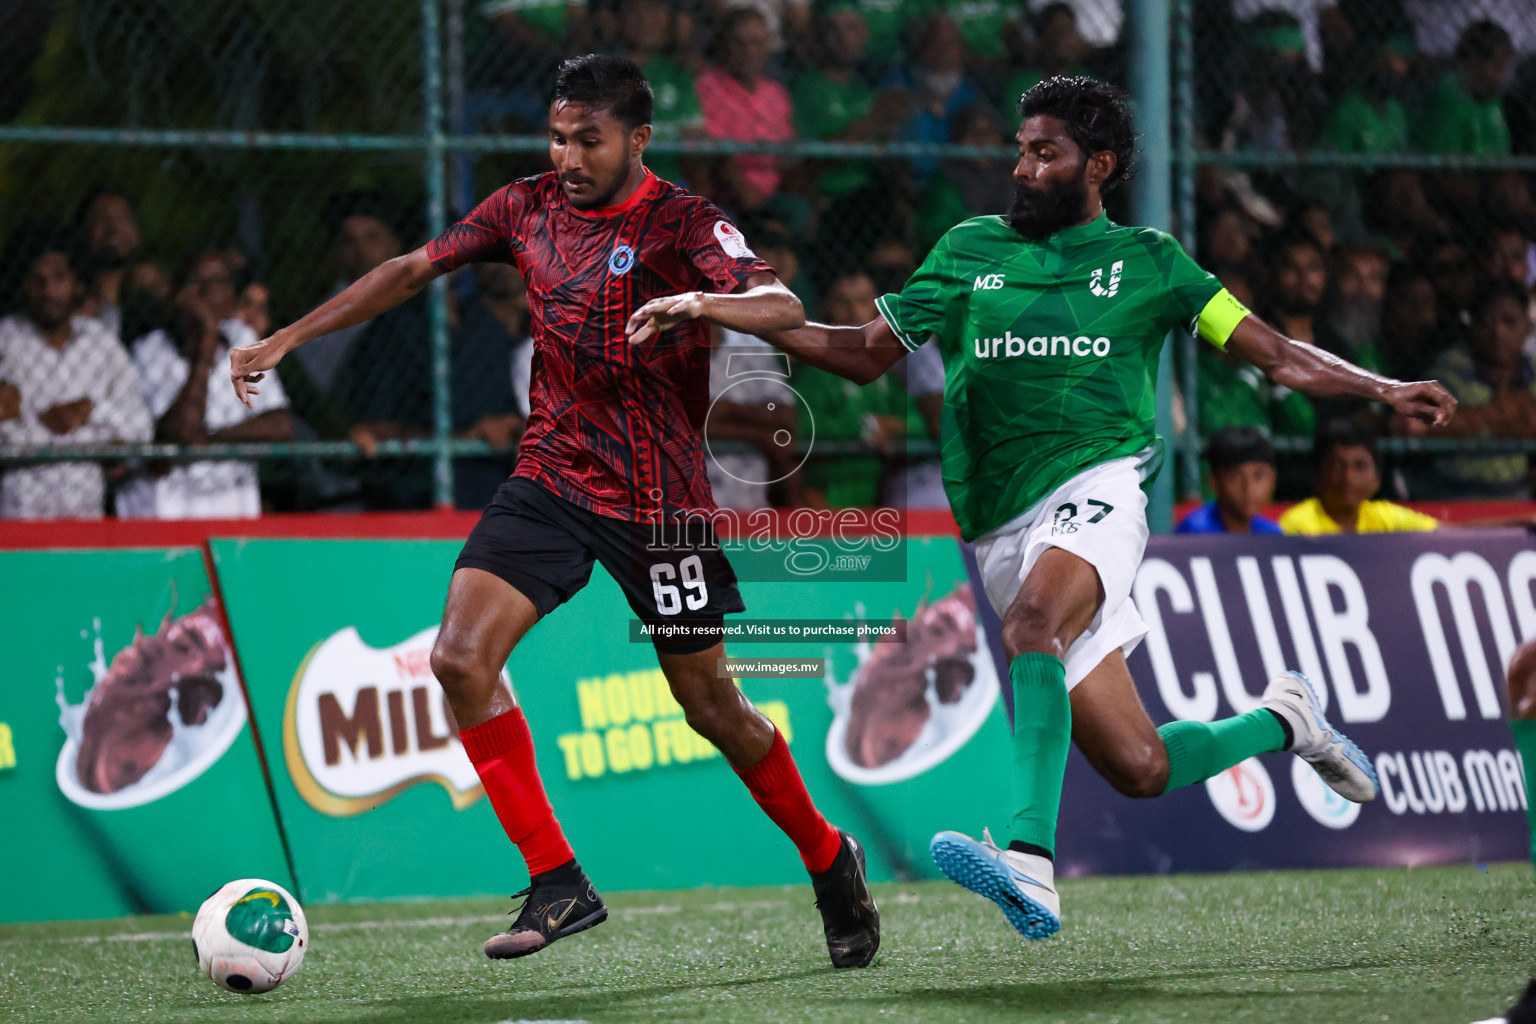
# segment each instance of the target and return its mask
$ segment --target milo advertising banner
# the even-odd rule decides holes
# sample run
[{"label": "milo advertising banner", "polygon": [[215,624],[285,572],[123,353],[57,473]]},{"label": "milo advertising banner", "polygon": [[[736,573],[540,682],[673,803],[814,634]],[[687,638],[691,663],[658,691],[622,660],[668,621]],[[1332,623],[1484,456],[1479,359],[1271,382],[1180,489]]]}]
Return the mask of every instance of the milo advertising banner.
[{"label": "milo advertising banner", "polygon": [[1504,671],[1518,642],[1536,635],[1536,550],[1526,532],[1445,530],[1431,534],[1322,538],[1154,537],[1132,594],[1151,631],[1129,663],[1152,720],[1189,719],[1207,721],[1255,709],[1268,678],[1293,667],[1306,673],[1326,702],[1329,718],[1371,755],[1381,778],[1381,796],[1361,806],[1336,797],[1304,763],[1289,754],[1271,754],[1249,760],[1207,782],[1146,802],[1116,795],[1075,751],[1070,762],[1058,846],[1059,863],[1070,873],[1127,873],[1363,865],[1411,865],[1523,860],[1530,855],[1522,766],[1508,727]]},{"label": "milo advertising banner", "polygon": [[213,597],[200,548],[165,550],[0,552],[0,578],[5,580],[0,645],[7,653],[4,684],[0,686],[0,820],[7,822],[7,838],[0,846],[0,874],[11,881],[0,894],[0,921],[104,917],[135,913],[194,910],[209,893],[233,877],[252,876],[291,881],[269,792],[263,776],[231,645]]},{"label": "milo advertising banner", "polygon": [[[523,885],[524,868],[489,808],[428,663],[458,542],[214,541],[212,547],[304,901],[507,893]],[[729,657],[808,658],[815,676],[742,678],[742,689],[787,738],[811,791],[831,819],[866,839],[874,878],[933,876],[926,844],[934,831],[964,821],[1000,821],[1006,812],[1007,735],[997,678],[958,549],[950,539],[912,539],[905,581],[866,583],[790,580],[742,584],[748,613],[728,619],[744,628],[726,644]],[[723,758],[688,726],[617,586],[599,570],[587,588],[536,626],[514,651],[506,672],[533,730],[541,774],[578,858],[602,887],[617,889],[800,883],[805,875],[792,846],[762,814]],[[905,643],[873,642],[831,624],[900,619]]]}]

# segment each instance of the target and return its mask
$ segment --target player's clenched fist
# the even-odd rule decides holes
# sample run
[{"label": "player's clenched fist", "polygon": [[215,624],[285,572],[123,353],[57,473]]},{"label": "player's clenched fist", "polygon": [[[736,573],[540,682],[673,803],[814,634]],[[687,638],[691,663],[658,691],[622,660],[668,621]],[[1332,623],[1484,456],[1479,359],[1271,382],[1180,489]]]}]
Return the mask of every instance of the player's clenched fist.
[{"label": "player's clenched fist", "polygon": [[1439,427],[1449,423],[1456,411],[1459,402],[1437,381],[1419,381],[1398,384],[1388,389],[1387,398],[1396,413],[1430,426]]},{"label": "player's clenched fist", "polygon": [[265,372],[276,367],[286,350],[274,334],[252,345],[233,348],[230,352],[230,373],[233,386],[239,399],[249,408],[255,408],[250,396],[261,393],[255,385],[263,379]]},{"label": "player's clenched fist", "polygon": [[638,344],[686,320],[703,315],[704,293],[694,291],[675,295],[658,297],[647,302],[633,313],[626,324],[626,337],[631,344]]}]

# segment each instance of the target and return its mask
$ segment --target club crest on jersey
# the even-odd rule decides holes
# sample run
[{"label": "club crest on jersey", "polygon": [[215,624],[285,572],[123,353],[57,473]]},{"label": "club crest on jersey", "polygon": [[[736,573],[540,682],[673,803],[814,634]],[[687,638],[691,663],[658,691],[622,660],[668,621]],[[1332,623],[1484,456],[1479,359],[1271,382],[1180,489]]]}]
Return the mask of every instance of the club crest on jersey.
[{"label": "club crest on jersey", "polygon": [[626,244],[620,244],[611,253],[608,263],[608,270],[615,275],[622,275],[628,273],[635,261],[635,254],[633,248]]},{"label": "club crest on jersey", "polygon": [[1096,268],[1091,275],[1089,285],[1091,292],[1097,297],[1112,297],[1117,293],[1119,286],[1123,269],[1123,261],[1115,261],[1110,269],[1110,274],[1107,287],[1102,282],[1104,272],[1103,268]]}]

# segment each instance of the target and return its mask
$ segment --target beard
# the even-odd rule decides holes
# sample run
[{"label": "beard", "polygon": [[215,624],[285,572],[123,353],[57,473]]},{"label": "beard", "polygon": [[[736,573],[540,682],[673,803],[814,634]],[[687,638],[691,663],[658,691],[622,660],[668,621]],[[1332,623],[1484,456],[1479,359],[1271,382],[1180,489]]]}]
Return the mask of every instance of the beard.
[{"label": "beard", "polygon": [[1042,187],[1030,187],[1016,182],[1014,195],[1006,215],[1009,224],[1016,232],[1033,241],[1041,241],[1061,230],[1081,222],[1087,214],[1086,167],[1077,177]]}]

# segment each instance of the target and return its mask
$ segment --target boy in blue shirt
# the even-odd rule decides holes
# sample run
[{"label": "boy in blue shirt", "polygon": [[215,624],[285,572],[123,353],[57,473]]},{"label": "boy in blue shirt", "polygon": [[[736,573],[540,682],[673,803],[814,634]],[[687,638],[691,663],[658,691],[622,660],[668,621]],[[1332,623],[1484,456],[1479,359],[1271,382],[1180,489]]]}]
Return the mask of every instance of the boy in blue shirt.
[{"label": "boy in blue shirt", "polygon": [[1280,535],[1282,531],[1278,523],[1259,514],[1272,501],[1276,482],[1275,457],[1271,444],[1256,428],[1249,426],[1228,426],[1212,435],[1203,454],[1210,468],[1210,481],[1217,498],[1193,511],[1178,524],[1175,533],[1243,533]]}]

